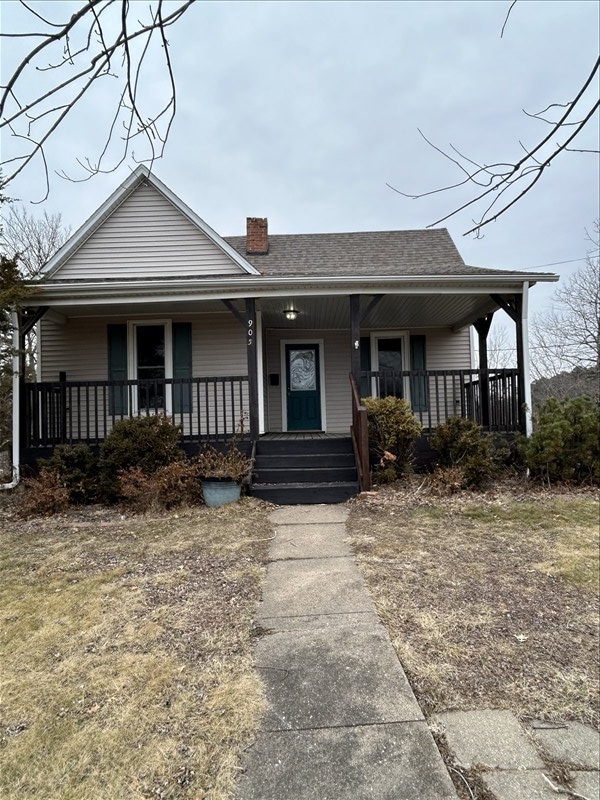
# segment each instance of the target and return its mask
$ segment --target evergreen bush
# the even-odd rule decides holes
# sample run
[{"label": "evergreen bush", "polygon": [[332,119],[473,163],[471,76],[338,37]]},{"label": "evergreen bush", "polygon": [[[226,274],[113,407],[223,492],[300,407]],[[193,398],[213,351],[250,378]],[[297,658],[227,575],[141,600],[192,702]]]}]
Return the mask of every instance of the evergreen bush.
[{"label": "evergreen bush", "polygon": [[531,474],[548,482],[573,482],[579,484],[599,482],[600,476],[600,407],[596,401],[589,397],[560,399],[551,398],[541,405],[534,417],[534,432],[528,439],[524,438],[520,440],[520,448],[523,459]]},{"label": "evergreen bush", "polygon": [[416,441],[422,433],[422,426],[413,414],[410,404],[406,400],[391,396],[382,398],[363,398],[362,402],[367,410],[370,447],[379,464],[378,479],[382,482],[388,482],[410,471]]},{"label": "evergreen bush", "polygon": [[432,447],[439,453],[438,466],[445,468],[456,467],[461,468],[464,484],[467,488],[483,489],[497,470],[493,451],[489,437],[483,433],[481,426],[471,420],[460,417],[451,417],[446,421],[438,426],[431,440]]},{"label": "evergreen bush", "polygon": [[119,420],[101,446],[99,463],[101,488],[103,497],[107,502],[116,502],[120,497],[119,474],[133,467],[138,467],[145,474],[151,474],[160,468],[180,459],[183,455],[182,444],[182,427],[174,424],[170,419],[163,415],[152,415]]},{"label": "evergreen bush", "polygon": [[54,450],[50,458],[38,461],[40,466],[56,473],[62,485],[68,490],[69,504],[80,505],[94,503],[99,499],[99,486],[98,457],[87,444],[68,445],[58,445]]}]

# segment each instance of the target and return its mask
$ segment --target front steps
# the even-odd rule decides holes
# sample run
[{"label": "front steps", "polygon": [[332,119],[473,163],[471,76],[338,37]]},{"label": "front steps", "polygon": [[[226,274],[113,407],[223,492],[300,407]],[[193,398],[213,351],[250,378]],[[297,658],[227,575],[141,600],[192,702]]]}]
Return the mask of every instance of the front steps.
[{"label": "front steps", "polygon": [[358,493],[359,489],[354,454],[350,437],[330,438],[325,437],[316,439],[258,439],[253,483],[248,494],[279,505],[334,503],[341,503]]}]

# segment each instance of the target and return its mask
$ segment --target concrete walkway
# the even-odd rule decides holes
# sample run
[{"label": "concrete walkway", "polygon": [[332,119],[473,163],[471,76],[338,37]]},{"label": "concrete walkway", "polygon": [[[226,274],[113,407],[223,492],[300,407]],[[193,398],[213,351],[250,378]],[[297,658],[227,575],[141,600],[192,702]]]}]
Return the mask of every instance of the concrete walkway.
[{"label": "concrete walkway", "polygon": [[366,588],[345,539],[347,510],[337,505],[282,507],[271,514],[276,528],[258,621],[267,633],[257,640],[255,652],[257,667],[265,683],[268,707],[258,739],[247,753],[238,791],[239,800],[443,800],[457,797],[438,750]]}]

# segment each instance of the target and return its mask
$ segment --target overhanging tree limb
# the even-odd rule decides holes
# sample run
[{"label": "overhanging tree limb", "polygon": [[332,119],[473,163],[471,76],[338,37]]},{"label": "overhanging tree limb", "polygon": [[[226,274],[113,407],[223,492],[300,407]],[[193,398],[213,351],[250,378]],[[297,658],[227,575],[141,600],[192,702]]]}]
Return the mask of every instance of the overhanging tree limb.
[{"label": "overhanging tree limb", "polygon": [[[147,7],[124,0],[89,0],[80,7],[67,22],[58,23],[44,17],[22,2],[22,7],[48,27],[47,31],[27,33],[1,33],[4,39],[28,38],[41,40],[19,58],[0,94],[0,128],[6,128],[23,146],[3,161],[6,182],[10,182],[36,158],[40,157],[46,186],[44,200],[49,194],[49,178],[45,149],[51,136],[102,78],[117,79],[120,88],[113,95],[114,112],[109,114],[106,134],[97,159],[81,155],[76,160],[85,171],[85,180],[97,173],[114,171],[129,154],[137,161],[152,162],[163,154],[176,109],[176,89],[166,30],[180,19],[195,1],[185,0],[174,7],[163,0],[152,0]],[[143,68],[156,65],[159,53],[168,78],[166,96],[161,99],[143,99]],[[57,80],[46,86],[31,79],[37,73],[56,73]],[[145,141],[144,153],[136,155],[130,146],[137,136]],[[121,154],[109,157],[109,147],[117,143]],[[142,7],[147,15],[143,19],[138,16]],[[144,107],[151,103],[150,114]]]},{"label": "overhanging tree limb", "polygon": [[[480,163],[462,154],[454,145],[450,144],[451,153],[433,143],[419,130],[420,134],[431,147],[456,166],[465,176],[460,180],[429,191],[418,193],[409,193],[402,191],[388,183],[389,188],[405,197],[416,199],[457,189],[466,185],[473,184],[482,189],[468,200],[432,223],[428,227],[438,225],[462,212],[488,200],[493,196],[476,222],[465,234],[479,233],[483,227],[498,219],[533,189],[549,166],[562,152],[599,152],[585,148],[573,148],[569,147],[597,115],[600,104],[595,95],[589,98],[590,88],[600,73],[600,58],[598,58],[573,100],[565,104],[552,103],[543,111],[528,115],[551,125],[551,130],[532,147],[528,148],[519,143],[526,153],[514,162],[496,162],[488,165]],[[565,108],[564,112],[556,122],[540,116],[552,108]],[[571,122],[571,116],[578,113],[577,121]]]}]

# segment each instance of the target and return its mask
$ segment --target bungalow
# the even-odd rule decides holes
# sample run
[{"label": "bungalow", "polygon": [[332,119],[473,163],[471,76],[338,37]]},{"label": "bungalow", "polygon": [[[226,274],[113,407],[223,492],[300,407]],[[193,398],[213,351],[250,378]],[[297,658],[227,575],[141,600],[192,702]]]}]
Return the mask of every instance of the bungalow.
[{"label": "bungalow", "polygon": [[[266,218],[248,218],[246,237],[221,237],[146,168],[140,165],[48,263],[20,318],[20,337],[37,325],[39,358],[37,382],[20,382],[18,456],[24,464],[48,453],[58,442],[100,444],[117,420],[127,416],[164,412],[182,426],[188,448],[240,433],[257,458],[255,493],[282,502],[285,496],[299,502],[328,502],[370,485],[365,420],[360,397],[392,394],[406,398],[428,434],[451,414],[472,417],[490,431],[511,432],[530,429],[527,334],[528,291],[535,282],[557,280],[557,275],[485,269],[465,265],[446,229],[270,236]],[[488,370],[486,342],[492,316],[501,307],[516,324],[518,369]],[[478,362],[475,366],[471,325],[479,336]],[[272,493],[277,482],[286,483],[286,492]]]}]

